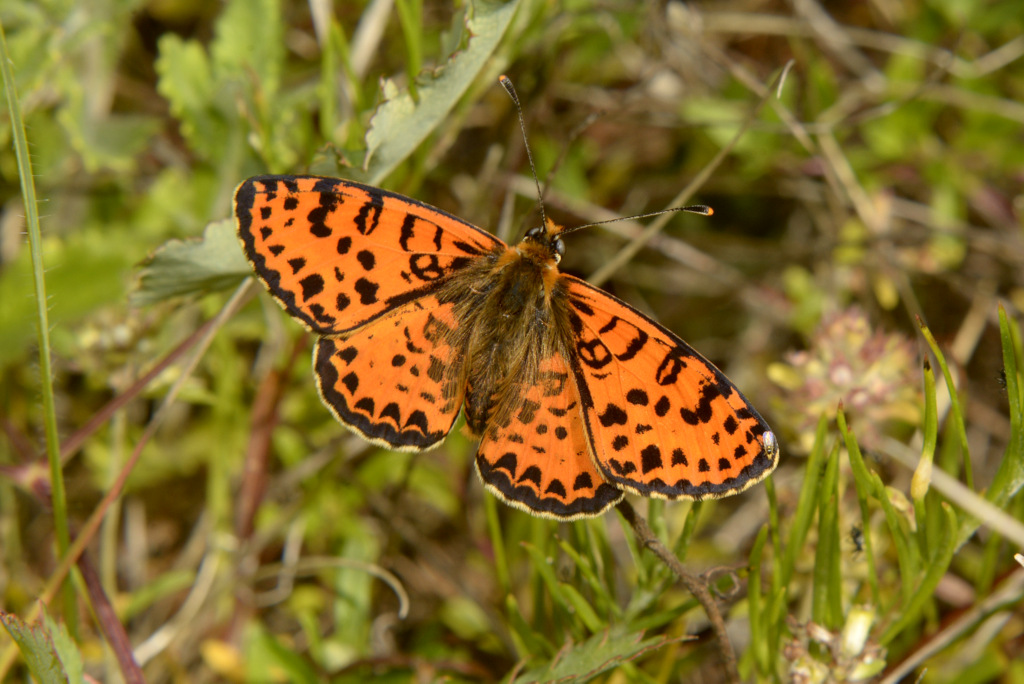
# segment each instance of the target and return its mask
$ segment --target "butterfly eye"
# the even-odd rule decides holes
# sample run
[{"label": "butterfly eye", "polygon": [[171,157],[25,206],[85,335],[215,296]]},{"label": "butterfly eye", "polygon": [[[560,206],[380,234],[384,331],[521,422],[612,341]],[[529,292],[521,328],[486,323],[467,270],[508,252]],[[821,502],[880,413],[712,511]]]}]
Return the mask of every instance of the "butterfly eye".
[{"label": "butterfly eye", "polygon": [[545,236],[545,231],[543,227],[539,226],[532,228],[526,233],[525,238],[539,238]]},{"label": "butterfly eye", "polygon": [[561,260],[564,255],[565,251],[565,247],[564,243],[561,239],[557,237],[553,239],[553,248],[555,252],[556,256],[556,262]]}]

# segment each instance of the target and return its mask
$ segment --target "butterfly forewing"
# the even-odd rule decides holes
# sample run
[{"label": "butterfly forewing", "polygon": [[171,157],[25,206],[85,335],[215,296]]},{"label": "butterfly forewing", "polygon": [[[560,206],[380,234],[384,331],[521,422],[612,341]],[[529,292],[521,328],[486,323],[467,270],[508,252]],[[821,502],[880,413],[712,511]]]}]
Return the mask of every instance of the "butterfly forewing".
[{"label": "butterfly forewing", "polygon": [[321,398],[340,421],[368,439],[399,450],[414,451],[433,447],[440,443],[449,432],[462,406],[465,388],[459,344],[458,323],[451,303],[441,304],[434,295],[425,295],[389,315],[377,319],[350,334],[319,339],[314,356],[314,366]]},{"label": "butterfly forewing", "polygon": [[573,380],[568,365],[559,353],[541,361],[534,384],[521,388],[517,407],[505,425],[490,424],[483,434],[477,455],[477,468],[486,486],[509,504],[541,516],[566,519],[597,515],[622,499],[623,492],[607,483],[594,465]]},{"label": "butterfly forewing", "polygon": [[773,433],[736,387],[714,366],[669,331],[626,304],[574,277],[562,276],[568,284],[568,311],[575,349],[572,357],[585,417],[598,464],[605,478],[619,487],[647,496],[694,499],[717,498],[742,491],[772,472],[779,456]]},{"label": "butterfly forewing", "polygon": [[404,304],[436,289],[450,274],[466,266],[474,258],[505,246],[497,238],[455,217],[403,196],[349,181],[311,176],[264,176],[246,179],[234,194],[237,228],[244,252],[267,289],[291,315],[322,336],[350,331]]}]

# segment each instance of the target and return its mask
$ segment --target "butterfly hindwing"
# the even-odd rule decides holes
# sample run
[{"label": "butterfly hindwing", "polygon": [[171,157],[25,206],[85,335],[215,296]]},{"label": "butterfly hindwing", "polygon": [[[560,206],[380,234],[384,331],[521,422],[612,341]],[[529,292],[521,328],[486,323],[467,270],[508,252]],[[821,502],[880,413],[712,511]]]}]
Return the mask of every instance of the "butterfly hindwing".
[{"label": "butterfly hindwing", "polygon": [[449,432],[463,403],[465,384],[463,379],[461,350],[453,345],[459,323],[450,303],[442,304],[433,295],[426,295],[404,306],[390,315],[379,318],[348,335],[320,338],[314,353],[314,368],[321,397],[339,421],[369,440],[403,451],[417,451],[438,445]]},{"label": "butterfly hindwing", "polygon": [[649,497],[695,499],[716,498],[740,492],[767,476],[777,464],[778,450],[774,435],[745,397],[718,369],[672,333],[628,305],[574,277],[563,275],[568,289],[568,313],[573,339],[573,368],[597,463],[608,483]]},{"label": "butterfly hindwing", "polygon": [[235,192],[237,230],[244,252],[264,285],[289,313],[312,331],[326,336],[350,331],[437,288],[448,276],[469,264],[474,258],[505,247],[497,238],[447,213],[400,195],[345,180],[312,176],[259,176],[244,181]]},{"label": "butterfly hindwing", "polygon": [[598,515],[622,499],[623,492],[604,481],[592,459],[577,395],[568,365],[557,352],[541,362],[534,385],[522,388],[517,407],[505,425],[489,424],[481,439],[476,458],[478,471],[486,486],[499,497],[511,505],[544,517],[567,519]]}]

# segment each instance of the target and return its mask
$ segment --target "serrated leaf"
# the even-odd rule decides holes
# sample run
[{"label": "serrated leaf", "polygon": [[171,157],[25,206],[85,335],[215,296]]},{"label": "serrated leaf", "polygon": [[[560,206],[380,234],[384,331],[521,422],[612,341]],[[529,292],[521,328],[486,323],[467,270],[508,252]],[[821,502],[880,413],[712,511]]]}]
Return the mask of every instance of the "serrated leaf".
[{"label": "serrated leaf", "polygon": [[33,678],[41,684],[67,684],[69,680],[47,628],[41,624],[29,624],[16,615],[0,611],[0,621],[14,640]]},{"label": "serrated leaf", "polygon": [[131,296],[131,302],[136,306],[144,306],[175,297],[201,295],[233,287],[243,278],[251,274],[251,270],[239,247],[233,220],[225,219],[208,225],[202,238],[198,240],[172,240],[163,245],[143,264],[136,287]]},{"label": "serrated leaf", "polygon": [[168,34],[159,39],[155,68],[158,76],[157,91],[169,101],[172,114],[181,121],[181,132],[196,151],[207,150],[207,157],[216,159],[219,148],[210,150],[211,144],[224,139],[223,121],[208,109],[216,94],[216,88],[209,60],[201,45],[193,41],[186,42],[176,35]]},{"label": "serrated leaf", "polygon": [[519,4],[519,0],[513,0],[503,4],[482,0],[471,2],[472,17],[466,23],[470,38],[465,49],[455,53],[443,67],[430,75],[417,80],[418,101],[414,101],[408,92],[390,95],[377,111],[371,122],[371,128],[366,137],[367,153],[364,169],[352,177],[376,186],[425,139],[445,118],[484,67],[489,57],[497,47]]},{"label": "serrated leaf", "polygon": [[84,668],[82,658],[77,646],[63,624],[56,623],[49,614],[44,612],[43,617],[44,623],[63,668],[68,684],[84,684]]},{"label": "serrated leaf", "polygon": [[643,632],[636,632],[614,635],[607,632],[595,635],[586,641],[562,649],[548,664],[523,673],[513,681],[518,682],[566,682],[585,681],[628,661],[632,661],[647,653],[672,643],[684,640],[685,638],[671,639],[661,636],[643,639]]},{"label": "serrated leaf", "polygon": [[267,97],[276,93],[284,58],[284,24],[279,0],[230,0],[216,23],[216,36],[210,49],[214,73],[218,81],[247,80],[247,74],[257,74]]}]

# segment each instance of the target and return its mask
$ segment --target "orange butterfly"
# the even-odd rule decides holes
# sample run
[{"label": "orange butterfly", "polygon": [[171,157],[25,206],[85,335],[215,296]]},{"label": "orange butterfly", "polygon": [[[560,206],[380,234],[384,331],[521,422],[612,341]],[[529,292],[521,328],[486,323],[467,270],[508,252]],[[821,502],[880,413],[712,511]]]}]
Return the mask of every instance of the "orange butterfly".
[{"label": "orange butterfly", "polygon": [[622,499],[625,491],[668,499],[717,498],[738,493],[766,477],[777,466],[779,451],[775,435],[741,393],[717,368],[668,330],[620,300],[556,268],[564,251],[560,227],[548,220],[513,246],[454,216],[407,197],[347,180],[310,176],[259,176],[243,181],[235,193],[236,228],[247,258],[274,299],[319,338],[313,356],[320,397],[340,422],[373,443],[407,452],[439,446],[463,409],[469,431],[481,439],[475,461],[484,485],[508,504],[542,517],[569,519],[598,515]]}]

